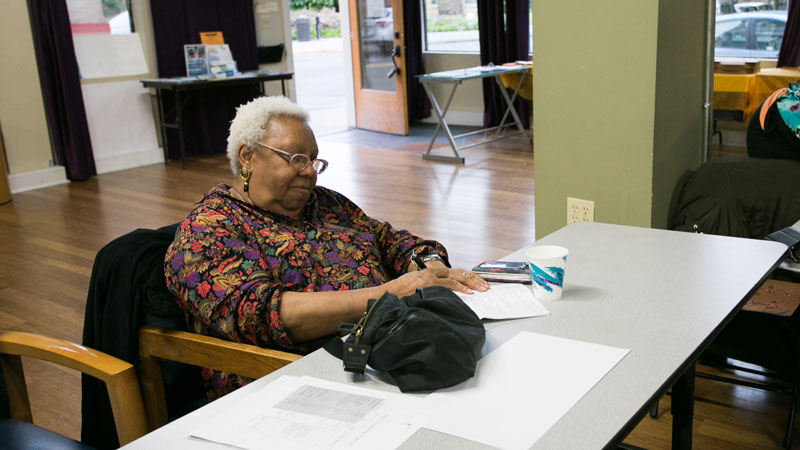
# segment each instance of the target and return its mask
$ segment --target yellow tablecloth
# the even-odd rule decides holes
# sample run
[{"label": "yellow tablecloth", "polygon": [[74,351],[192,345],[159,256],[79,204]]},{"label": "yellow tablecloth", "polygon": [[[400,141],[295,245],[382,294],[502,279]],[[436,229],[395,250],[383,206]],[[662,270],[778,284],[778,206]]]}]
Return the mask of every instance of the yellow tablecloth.
[{"label": "yellow tablecloth", "polygon": [[[528,75],[527,73],[519,92],[519,96],[527,100],[533,100],[532,89],[532,74],[533,68],[532,65]],[[519,73],[513,73],[511,74],[501,74],[500,78],[505,88],[515,89],[520,80],[521,74]],[[510,63],[504,64],[505,65],[512,65],[516,66],[518,64]]]},{"label": "yellow tablecloth", "polygon": [[714,73],[714,85],[713,108],[723,110],[736,110],[743,111],[744,115],[743,121],[747,122],[753,113],[768,96],[778,89],[786,87],[789,83],[800,80],[800,70],[793,68],[768,68],[754,74],[730,74]]}]

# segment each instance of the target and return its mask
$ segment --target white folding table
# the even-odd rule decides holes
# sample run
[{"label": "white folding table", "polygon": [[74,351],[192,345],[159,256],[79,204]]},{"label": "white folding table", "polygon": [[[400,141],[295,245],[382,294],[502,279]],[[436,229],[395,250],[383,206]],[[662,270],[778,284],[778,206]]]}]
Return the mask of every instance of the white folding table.
[{"label": "white folding table", "polygon": [[[526,75],[531,70],[530,66],[520,65],[518,66],[484,66],[426,74],[417,76],[425,91],[431,103],[438,122],[427,150],[421,157],[426,160],[449,162],[464,163],[465,160],[458,151],[464,149],[498,140],[521,135],[530,141],[517,113],[513,106]],[[456,135],[452,134],[445,118],[456,90],[463,81],[473,79],[479,79],[493,77],[499,87],[506,104],[506,108],[499,125]],[[454,156],[447,156],[431,154],[436,137],[442,128],[445,132]],[[443,109],[439,104],[430,86],[432,84],[448,84],[452,85]],[[511,95],[506,91],[500,76],[513,73],[520,73],[520,78]],[[460,146],[456,143],[456,139],[464,138],[480,134],[484,134],[482,139]],[[516,127],[516,132],[510,133],[503,133]],[[510,114],[513,120],[506,122]]]},{"label": "white folding table", "polygon": [[[552,336],[628,349],[630,353],[582,398],[533,445],[533,449],[586,449],[615,448],[649,411],[652,404],[672,386],[673,420],[673,448],[691,448],[695,360],[779,263],[787,246],[774,242],[596,223],[575,223],[550,234],[535,244],[561,245],[569,249],[562,300],[542,302],[552,314],[545,317],[487,322],[487,343],[501,344],[523,330]],[[190,437],[191,430],[284,375],[308,375],[332,381],[355,384],[375,389],[400,392],[382,377],[356,375],[343,371],[341,362],[323,350],[319,350],[127,445],[125,449],[199,449],[224,448],[216,444]],[[486,445],[422,428],[399,448],[405,449],[486,449]],[[522,260],[524,248],[502,259]],[[480,414],[480,406],[476,404],[474,412],[465,413]]]}]

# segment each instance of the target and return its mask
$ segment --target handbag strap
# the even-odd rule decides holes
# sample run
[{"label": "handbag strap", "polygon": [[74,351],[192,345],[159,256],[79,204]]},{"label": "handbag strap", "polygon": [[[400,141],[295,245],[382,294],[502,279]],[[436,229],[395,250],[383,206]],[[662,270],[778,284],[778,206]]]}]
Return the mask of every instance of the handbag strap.
[{"label": "handbag strap", "polygon": [[760,123],[762,130],[765,130],[765,121],[767,113],[770,107],[777,101],[778,97],[782,96],[787,92],[787,88],[783,88],[777,90],[770,95],[764,102],[761,107],[759,117]]}]

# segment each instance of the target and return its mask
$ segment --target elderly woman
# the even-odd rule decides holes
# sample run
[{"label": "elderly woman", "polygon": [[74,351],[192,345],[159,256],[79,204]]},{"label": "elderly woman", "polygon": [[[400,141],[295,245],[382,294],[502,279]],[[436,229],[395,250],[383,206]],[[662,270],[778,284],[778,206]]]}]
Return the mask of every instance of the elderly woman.
[{"label": "elderly woman", "polygon": [[[339,323],[357,321],[365,312],[367,301],[388,291],[398,296],[410,295],[419,287],[438,285],[462,292],[485,291],[489,284],[471,272],[448,268],[446,251],[440,243],[423,239],[366,215],[359,207],[339,193],[316,185],[318,175],[324,172],[329,162],[319,158],[319,151],[305,111],[284,97],[262,97],[240,107],[230,127],[227,151],[234,177],[232,187],[221,183],[205,195],[179,227],[165,258],[165,278],[195,332],[247,343],[305,354],[319,347],[336,332]],[[226,374],[206,370],[204,374],[213,397],[238,387],[244,381]],[[427,268],[420,270],[413,258],[415,254]]]}]

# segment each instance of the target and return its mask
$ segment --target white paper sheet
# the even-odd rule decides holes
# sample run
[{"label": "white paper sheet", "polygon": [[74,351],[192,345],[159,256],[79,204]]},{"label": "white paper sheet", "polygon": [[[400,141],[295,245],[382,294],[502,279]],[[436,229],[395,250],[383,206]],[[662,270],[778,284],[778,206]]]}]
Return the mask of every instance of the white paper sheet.
[{"label": "white paper sheet", "polygon": [[396,409],[417,410],[421,398],[374,390],[307,377],[282,376],[254,394],[240,401],[227,411],[212,418],[201,426],[191,432],[191,436],[246,449],[281,449],[285,448],[317,450],[326,449],[395,449],[420,427],[399,420]]},{"label": "white paper sheet", "polygon": [[621,360],[629,350],[526,332],[521,332],[479,361],[476,376],[454,387],[432,393],[423,400],[421,408],[406,412],[410,420],[415,420],[423,427],[504,449],[528,449]]},{"label": "white paper sheet", "polygon": [[141,41],[138,33],[117,35],[113,34],[76,34],[72,36],[80,74],[83,79],[91,79],[140,75],[148,73],[148,69]]},{"label": "white paper sheet", "polygon": [[490,289],[485,292],[474,291],[473,295],[455,292],[481,319],[506,319],[530,317],[549,315],[550,313],[534,296],[529,286],[518,284],[492,284]]}]

